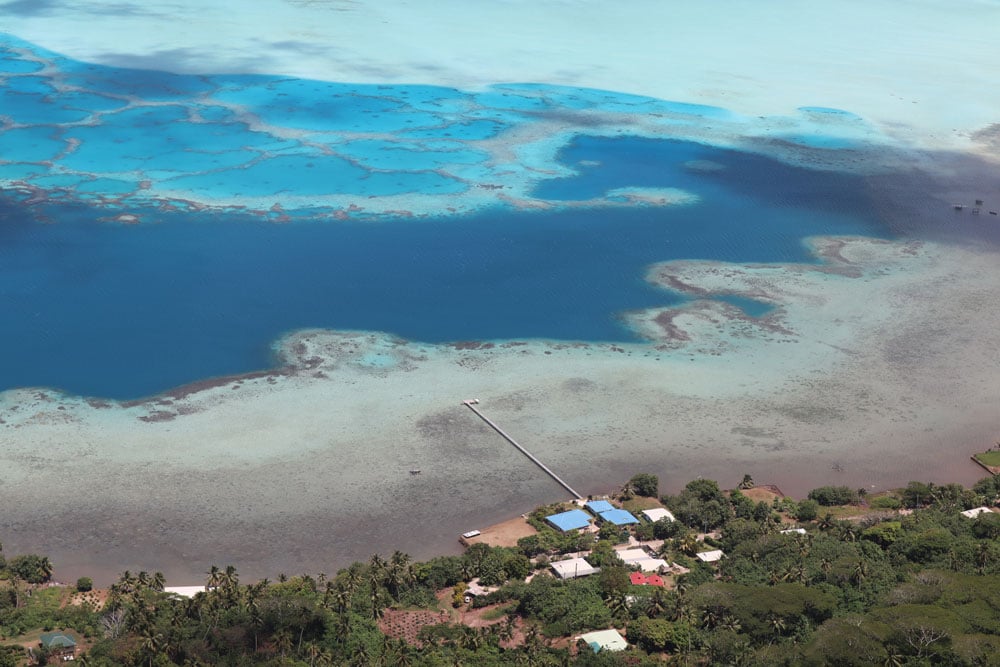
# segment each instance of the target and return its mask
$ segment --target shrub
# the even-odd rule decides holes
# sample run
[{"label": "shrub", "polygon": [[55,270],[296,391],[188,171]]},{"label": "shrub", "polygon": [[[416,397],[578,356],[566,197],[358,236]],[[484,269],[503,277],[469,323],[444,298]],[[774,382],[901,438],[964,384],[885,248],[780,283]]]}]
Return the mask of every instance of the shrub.
[{"label": "shrub", "polygon": [[798,503],[795,512],[796,518],[801,521],[811,521],[817,519],[819,504],[815,499],[806,499]]},{"label": "shrub", "polygon": [[824,506],[834,506],[851,504],[857,502],[857,492],[846,486],[824,486],[811,490],[808,495],[808,498]]},{"label": "shrub", "polygon": [[902,502],[899,498],[889,495],[872,498],[869,504],[872,509],[883,509],[892,510],[902,508]]},{"label": "shrub", "polygon": [[93,580],[89,577],[80,577],[76,583],[76,590],[79,592],[87,592],[93,590]]},{"label": "shrub", "polygon": [[646,473],[635,474],[629,481],[629,484],[636,495],[655,498],[658,496],[658,476]]}]

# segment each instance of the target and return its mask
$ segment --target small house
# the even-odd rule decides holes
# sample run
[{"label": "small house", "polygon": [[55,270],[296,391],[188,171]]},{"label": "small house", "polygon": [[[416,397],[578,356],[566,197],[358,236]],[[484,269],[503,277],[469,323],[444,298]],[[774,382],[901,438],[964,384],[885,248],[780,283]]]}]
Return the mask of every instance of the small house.
[{"label": "small house", "polygon": [[623,636],[614,629],[605,630],[587,633],[576,638],[581,639],[590,646],[595,653],[605,650],[610,651],[623,651],[629,646]]},{"label": "small house", "polygon": [[580,509],[576,509],[551,515],[545,517],[546,521],[557,529],[564,533],[589,527],[590,523],[590,515]]},{"label": "small house", "polygon": [[54,658],[63,661],[70,661],[75,659],[77,647],[77,642],[69,634],[60,632],[41,633],[40,640],[40,644],[46,651],[50,658]]},{"label": "small house", "polygon": [[621,509],[614,509],[600,513],[601,520],[611,523],[617,526],[621,526],[634,525],[639,523],[638,519],[628,511]]}]

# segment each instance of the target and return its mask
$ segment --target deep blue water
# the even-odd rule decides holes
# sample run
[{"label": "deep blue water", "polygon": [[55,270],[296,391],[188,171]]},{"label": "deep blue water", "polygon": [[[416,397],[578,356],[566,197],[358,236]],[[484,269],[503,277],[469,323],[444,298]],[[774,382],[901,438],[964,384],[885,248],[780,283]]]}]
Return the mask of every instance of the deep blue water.
[{"label": "deep blue water", "polygon": [[[302,327],[379,330],[428,343],[476,339],[539,338],[598,341],[635,340],[617,317],[625,310],[676,303],[678,297],[646,285],[643,272],[650,263],[673,258],[713,259],[739,262],[808,261],[801,239],[818,233],[884,235],[867,201],[864,183],[857,177],[793,168],[762,157],[687,142],[583,138],[564,150],[561,161],[582,171],[577,177],[548,182],[536,194],[551,198],[584,199],[621,186],[682,187],[703,197],[697,205],[668,208],[597,209],[536,213],[496,210],[472,216],[425,220],[272,223],[237,215],[140,212],[148,222],[131,227],[95,221],[108,212],[81,204],[47,204],[43,212],[57,223],[44,225],[10,201],[0,207],[0,305],[5,315],[0,334],[0,389],[24,386],[50,386],[79,394],[132,399],[210,376],[244,372],[271,365],[270,344],[282,333]],[[684,167],[689,160],[710,160],[726,167],[722,171],[702,172]],[[752,312],[755,304],[729,300]]]}]

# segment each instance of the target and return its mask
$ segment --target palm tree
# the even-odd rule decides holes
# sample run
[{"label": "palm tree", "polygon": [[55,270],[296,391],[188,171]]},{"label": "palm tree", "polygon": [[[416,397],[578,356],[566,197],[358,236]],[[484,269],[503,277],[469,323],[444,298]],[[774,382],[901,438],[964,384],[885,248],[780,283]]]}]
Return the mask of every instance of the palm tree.
[{"label": "palm tree", "polygon": [[726,614],[719,623],[720,628],[731,631],[735,633],[739,632],[741,628],[741,623],[736,617],[730,614]]},{"label": "palm tree", "polygon": [[309,592],[313,592],[313,593],[317,591],[317,584],[311,575],[303,573],[299,578],[302,588]]},{"label": "palm tree", "polygon": [[153,661],[159,654],[163,642],[163,638],[162,634],[156,633],[151,625],[141,634],[142,641],[140,646],[141,650],[148,657],[148,664],[152,667]]},{"label": "palm tree", "polygon": [[855,542],[857,539],[857,528],[850,521],[840,521],[839,526],[838,536],[842,541],[849,542]]},{"label": "palm tree", "polygon": [[835,524],[833,516],[831,512],[827,512],[820,520],[817,525],[818,529],[824,532],[833,528]]},{"label": "palm tree", "polygon": [[677,548],[684,553],[690,556],[694,556],[698,548],[698,542],[696,536],[690,533],[688,533],[681,537],[677,543]]},{"label": "palm tree", "polygon": [[746,490],[754,488],[755,484],[753,479],[750,474],[744,474],[743,479],[737,487],[741,490]]},{"label": "palm tree", "polygon": [[775,614],[770,614],[767,620],[768,624],[773,636],[771,642],[773,645],[774,640],[781,636],[781,634],[786,630],[786,623],[781,617]]},{"label": "palm tree", "polygon": [[231,565],[227,565],[220,578],[220,585],[227,593],[232,594],[236,592],[239,584],[239,578],[235,566]]},{"label": "palm tree", "polygon": [[51,579],[53,572],[53,565],[48,557],[43,556],[39,561],[38,568],[39,573],[44,581],[48,581]]},{"label": "palm tree", "polygon": [[987,567],[992,559],[990,545],[987,541],[980,542],[976,551],[976,557],[977,570],[980,575],[984,575]]},{"label": "palm tree", "polygon": [[309,658],[310,667],[315,667],[318,657],[322,650],[319,646],[311,642],[306,645],[306,654]]},{"label": "palm tree", "polygon": [[662,588],[657,588],[649,599],[646,609],[646,613],[650,618],[654,618],[663,614],[668,608],[666,596]]},{"label": "palm tree", "polygon": [[721,621],[718,611],[712,607],[708,607],[703,612],[701,620],[701,624],[703,628],[710,630],[716,627]]},{"label": "palm tree", "polygon": [[161,572],[158,571],[153,574],[151,582],[151,586],[154,590],[159,591],[163,591],[165,587],[165,575]]},{"label": "palm tree", "polygon": [[362,571],[363,565],[358,562],[354,562],[348,567],[345,579],[348,589],[352,594],[356,591],[362,580]]},{"label": "palm tree", "polygon": [[852,573],[851,579],[854,583],[859,584],[863,582],[867,578],[868,572],[868,563],[863,558],[858,560],[857,564],[856,564]]},{"label": "palm tree", "polygon": [[216,565],[212,565],[207,573],[206,588],[208,589],[217,588],[221,582],[221,571]]},{"label": "palm tree", "polygon": [[614,593],[607,600],[607,606],[614,617],[621,618],[627,615],[629,610],[628,599],[626,595],[622,593]]},{"label": "palm tree", "polygon": [[905,656],[899,654],[893,646],[889,645],[885,645],[885,647],[887,654],[886,658],[883,663],[883,667],[900,667],[904,664]]},{"label": "palm tree", "polygon": [[292,646],[292,639],[291,635],[287,629],[282,629],[274,633],[273,637],[276,647],[280,653],[281,657],[284,658],[287,652],[291,650]]},{"label": "palm tree", "polygon": [[502,641],[511,642],[515,634],[516,624],[516,618],[512,616],[508,616],[499,626],[498,638]]}]

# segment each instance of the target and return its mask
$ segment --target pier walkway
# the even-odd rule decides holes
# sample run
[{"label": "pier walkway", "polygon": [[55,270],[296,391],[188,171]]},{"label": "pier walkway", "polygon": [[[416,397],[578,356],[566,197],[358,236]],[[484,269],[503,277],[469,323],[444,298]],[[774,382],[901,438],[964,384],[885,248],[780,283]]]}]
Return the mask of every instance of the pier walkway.
[{"label": "pier walkway", "polygon": [[506,440],[534,463],[542,470],[569,492],[577,499],[581,500],[584,498],[578,493],[553,471],[528,451],[503,430],[495,423],[483,414],[476,406],[478,399],[469,399],[461,402]]}]

